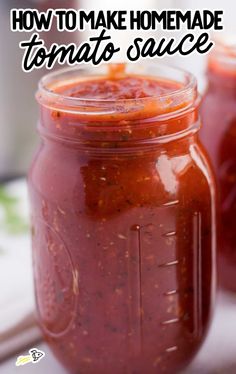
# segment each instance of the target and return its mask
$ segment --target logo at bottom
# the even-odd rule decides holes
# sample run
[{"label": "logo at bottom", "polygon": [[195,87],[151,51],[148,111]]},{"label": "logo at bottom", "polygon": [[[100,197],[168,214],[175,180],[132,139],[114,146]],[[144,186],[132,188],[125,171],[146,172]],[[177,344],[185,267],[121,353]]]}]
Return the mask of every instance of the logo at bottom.
[{"label": "logo at bottom", "polygon": [[21,366],[25,365],[29,363],[38,363],[45,355],[46,354],[42,351],[38,349],[34,348],[33,348],[29,350],[29,355],[21,356],[18,357],[16,361],[16,366]]}]

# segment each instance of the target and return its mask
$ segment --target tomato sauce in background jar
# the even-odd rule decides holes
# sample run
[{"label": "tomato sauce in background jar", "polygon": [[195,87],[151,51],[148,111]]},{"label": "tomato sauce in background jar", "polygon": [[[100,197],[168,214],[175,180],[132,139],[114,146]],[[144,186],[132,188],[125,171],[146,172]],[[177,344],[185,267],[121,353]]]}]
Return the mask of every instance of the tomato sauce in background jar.
[{"label": "tomato sauce in background jar", "polygon": [[235,227],[236,217],[236,48],[230,47],[223,44],[217,44],[213,53],[209,56],[207,73],[208,85],[207,89],[201,104],[201,116],[203,124],[201,131],[201,138],[211,158],[217,177],[220,193],[220,205],[219,246],[218,267],[220,284],[225,288],[236,292],[236,231]]},{"label": "tomato sauce in background jar", "polygon": [[40,105],[40,119],[38,128],[41,138],[41,144],[33,162],[29,176],[29,186],[32,216],[32,235],[36,298],[39,321],[46,339],[58,360],[72,373],[103,374],[176,373],[187,365],[200,347],[208,329],[213,304],[215,284],[214,267],[215,234],[215,184],[205,151],[199,141],[198,93],[194,77],[179,70],[158,65],[105,65],[98,68],[72,69],[49,74],[40,83],[37,98]]}]

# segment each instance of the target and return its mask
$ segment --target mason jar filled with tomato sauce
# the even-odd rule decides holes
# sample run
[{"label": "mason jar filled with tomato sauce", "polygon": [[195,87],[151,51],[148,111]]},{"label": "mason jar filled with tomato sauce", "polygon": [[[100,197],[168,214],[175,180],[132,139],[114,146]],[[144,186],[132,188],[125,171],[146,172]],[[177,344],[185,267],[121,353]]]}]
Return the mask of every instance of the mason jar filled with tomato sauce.
[{"label": "mason jar filled with tomato sauce", "polygon": [[41,80],[37,97],[40,107],[39,131],[41,142],[29,173],[29,186],[32,216],[32,233],[34,272],[38,318],[46,340],[57,358],[72,374],[111,374],[176,373],[188,364],[203,342],[210,320],[215,287],[214,266],[215,234],[215,184],[206,153],[199,141],[198,93],[194,77],[177,69],[145,64],[109,65],[71,69],[50,74]]},{"label": "mason jar filled with tomato sauce", "polygon": [[215,50],[209,55],[207,74],[208,84],[207,89],[202,101],[201,108],[201,114],[203,125],[201,132],[201,139],[209,152],[217,177],[220,193],[219,211],[220,215],[219,236],[219,249],[218,264],[220,285],[225,288],[236,292],[236,231],[235,227],[236,217],[236,47],[217,42]]}]

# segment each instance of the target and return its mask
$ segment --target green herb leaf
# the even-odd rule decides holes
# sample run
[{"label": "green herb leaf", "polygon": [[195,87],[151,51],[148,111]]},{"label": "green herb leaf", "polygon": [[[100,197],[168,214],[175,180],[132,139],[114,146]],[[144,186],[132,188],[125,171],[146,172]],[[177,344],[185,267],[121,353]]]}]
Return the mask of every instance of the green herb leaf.
[{"label": "green herb leaf", "polygon": [[24,217],[21,216],[18,205],[20,201],[17,197],[12,196],[7,190],[6,187],[1,186],[0,189],[0,207],[3,211],[3,218],[1,224],[4,230],[10,234],[20,234],[28,231],[29,227],[29,226]]}]

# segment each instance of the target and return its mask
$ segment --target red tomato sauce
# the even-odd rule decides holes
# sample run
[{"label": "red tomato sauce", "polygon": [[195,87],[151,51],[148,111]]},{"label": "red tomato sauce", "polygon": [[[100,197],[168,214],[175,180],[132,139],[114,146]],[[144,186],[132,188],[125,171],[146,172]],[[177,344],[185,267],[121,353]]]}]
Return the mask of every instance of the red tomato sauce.
[{"label": "red tomato sauce", "polygon": [[39,320],[46,339],[60,362],[72,373],[89,373],[108,374],[175,373],[187,365],[199,348],[206,333],[210,319],[214,290],[214,256],[215,234],[214,180],[206,155],[198,139],[198,113],[196,92],[181,97],[175,93],[180,91],[184,84],[175,81],[143,75],[127,75],[119,65],[106,76],[83,76],[71,82],[62,77],[51,84],[47,95],[41,91],[37,94],[41,109],[39,129],[42,139],[41,145],[32,165],[29,178],[33,232],[33,249],[36,296]]},{"label": "red tomato sauce", "polygon": [[181,88],[181,85],[173,82],[154,80],[152,77],[129,76],[119,76],[119,78],[114,77],[104,79],[104,77],[100,78],[82,81],[79,85],[74,85],[61,89],[60,92],[68,96],[86,99],[100,100],[123,100],[144,98],[149,97],[153,97],[172,92]]},{"label": "red tomato sauce", "polygon": [[226,48],[217,55],[212,55],[209,60],[208,71],[208,87],[202,101],[201,110],[203,125],[201,132],[201,138],[209,153],[216,173],[220,191],[220,204],[219,208],[220,212],[219,253],[219,277],[221,285],[230,290],[236,291],[236,233],[235,229],[236,211],[236,51]]}]

